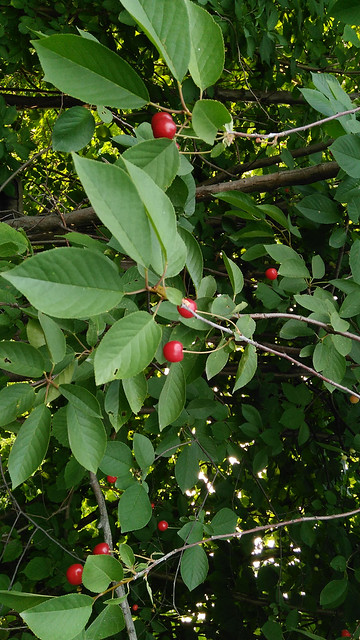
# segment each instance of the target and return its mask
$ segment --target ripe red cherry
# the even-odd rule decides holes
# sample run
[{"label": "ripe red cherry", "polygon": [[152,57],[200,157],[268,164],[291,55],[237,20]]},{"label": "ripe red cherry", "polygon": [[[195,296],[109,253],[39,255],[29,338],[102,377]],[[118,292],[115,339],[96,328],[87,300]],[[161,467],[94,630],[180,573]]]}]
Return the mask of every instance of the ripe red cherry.
[{"label": "ripe red cherry", "polygon": [[341,632],[341,636],[344,637],[352,637],[352,635],[347,629],[343,629]]},{"label": "ripe red cherry", "polygon": [[154,509],[155,508],[155,504],[153,501],[151,504],[151,508]]},{"label": "ripe red cherry", "polygon": [[96,555],[106,554],[110,554],[110,549],[108,544],[104,542],[96,545],[93,550],[93,554]]},{"label": "ripe red cherry", "polygon": [[177,341],[169,341],[164,345],[163,350],[164,357],[170,362],[178,362],[183,360],[183,346],[181,342]]},{"label": "ripe red cherry", "polygon": [[274,268],[269,268],[265,271],[265,275],[267,279],[272,280],[276,280],[278,276],[278,273],[276,269]]},{"label": "ripe red cherry", "polygon": [[[182,306],[177,306],[177,309],[180,315],[185,318],[192,318],[194,317],[192,313],[186,309],[181,307]],[[197,310],[197,306],[196,301],[193,300],[188,298],[184,298],[182,302],[186,304],[189,308],[195,311]]]},{"label": "ripe red cherry", "polygon": [[82,581],[83,567],[81,564],[74,564],[70,566],[69,566],[66,572],[66,577],[69,583],[73,585],[80,585]]},{"label": "ripe red cherry", "polygon": [[108,483],[110,483],[111,484],[116,482],[117,478],[118,477],[108,475],[107,478]]},{"label": "ripe red cherry", "polygon": [[138,610],[139,606],[138,604],[134,604],[133,606],[132,604],[132,611],[136,612]]},{"label": "ripe red cherry", "polygon": [[160,520],[162,521],[159,521],[157,526],[159,531],[165,531],[168,527],[168,522],[164,520]]},{"label": "ripe red cherry", "polygon": [[176,125],[172,117],[169,113],[165,112],[159,112],[152,117],[151,124],[152,129],[154,138],[166,137],[165,138],[173,139],[176,133]]}]

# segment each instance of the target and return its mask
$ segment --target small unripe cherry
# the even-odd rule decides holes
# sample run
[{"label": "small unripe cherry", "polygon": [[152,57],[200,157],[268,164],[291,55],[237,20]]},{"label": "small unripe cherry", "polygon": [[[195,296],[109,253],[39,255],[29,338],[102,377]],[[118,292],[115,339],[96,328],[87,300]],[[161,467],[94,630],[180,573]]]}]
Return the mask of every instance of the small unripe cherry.
[{"label": "small unripe cherry", "polygon": [[183,346],[181,342],[177,341],[169,341],[164,345],[163,350],[163,354],[166,360],[170,362],[178,362],[183,360]]},{"label": "small unripe cherry", "polygon": [[349,399],[350,403],[355,404],[357,404],[359,402],[359,398],[357,396],[353,395],[351,395]]},{"label": "small unripe cherry", "polygon": [[93,550],[93,555],[111,554],[110,553],[110,548],[108,544],[104,542],[96,545]]},{"label": "small unripe cherry", "polygon": [[118,477],[108,475],[107,478],[107,482],[110,484],[112,484],[116,482],[117,478]]},{"label": "small unripe cherry", "polygon": [[272,280],[276,280],[278,276],[278,273],[276,269],[274,268],[269,268],[265,271],[265,275],[267,279]]},{"label": "small unripe cherry", "polygon": [[[192,311],[196,312],[197,308],[197,304],[194,300],[187,298],[183,298],[182,303],[187,305]],[[192,313],[189,310],[184,308],[180,306],[177,306],[177,309],[180,315],[185,318],[192,318],[194,317]]]},{"label": "small unripe cherry", "polygon": [[66,572],[66,577],[69,583],[77,586],[81,584],[82,582],[83,566],[80,564],[74,564],[69,566]]},{"label": "small unripe cherry", "polygon": [[168,522],[164,520],[160,520],[162,521],[159,521],[157,527],[159,531],[163,531],[167,530],[168,526]]}]

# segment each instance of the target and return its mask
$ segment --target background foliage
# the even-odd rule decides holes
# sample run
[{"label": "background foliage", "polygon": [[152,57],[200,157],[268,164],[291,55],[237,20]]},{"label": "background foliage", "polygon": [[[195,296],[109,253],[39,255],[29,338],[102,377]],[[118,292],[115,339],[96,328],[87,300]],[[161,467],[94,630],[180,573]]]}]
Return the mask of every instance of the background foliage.
[{"label": "background foliage", "polygon": [[[264,637],[268,640],[300,637],[336,638],[345,627],[357,638],[360,570],[358,514],[336,517],[358,509],[360,434],[359,373],[360,280],[360,125],[357,117],[360,11],[352,1],[122,0],[56,2],[13,0],[0,5],[1,62],[0,131],[0,300],[1,512],[0,638],[86,640],[105,638],[173,638]],[[170,109],[178,126],[176,141],[153,137],[150,120],[158,109]],[[217,328],[197,318],[183,320],[176,308],[184,295],[194,298]],[[161,349],[168,340],[181,340],[186,351],[183,361],[167,366]],[[66,568],[74,562],[85,563],[82,586],[76,589],[65,580]],[[114,557],[91,555],[96,543],[112,538]],[[263,274],[268,267],[277,267],[279,277],[271,283]],[[312,127],[306,125],[352,110],[356,111]],[[170,525],[161,533],[156,524],[163,519]],[[122,586],[101,596],[113,581]],[[107,481],[107,475],[118,477],[114,486]]]}]

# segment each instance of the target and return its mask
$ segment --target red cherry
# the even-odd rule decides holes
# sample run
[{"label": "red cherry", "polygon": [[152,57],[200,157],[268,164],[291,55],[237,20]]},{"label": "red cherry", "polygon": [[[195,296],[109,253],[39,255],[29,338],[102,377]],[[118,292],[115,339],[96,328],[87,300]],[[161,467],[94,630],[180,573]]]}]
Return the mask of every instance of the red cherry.
[{"label": "red cherry", "polygon": [[83,567],[81,564],[74,564],[70,566],[69,566],[66,572],[66,577],[69,583],[73,585],[80,585],[82,581]]},{"label": "red cherry", "polygon": [[276,280],[278,276],[278,273],[276,269],[274,268],[269,268],[265,271],[265,275],[267,279],[272,280]]},{"label": "red cherry", "polygon": [[157,526],[159,531],[165,531],[168,527],[169,526],[167,521],[163,520],[160,520],[162,521],[159,521]]},{"label": "red cherry", "polygon": [[108,475],[107,478],[108,483],[110,483],[111,484],[116,482],[117,478],[118,477]]},{"label": "red cherry", "polygon": [[176,133],[176,125],[172,117],[169,113],[163,112],[159,112],[152,117],[151,124],[152,129],[154,138],[166,137],[165,138],[173,139]]},{"label": "red cherry", "polygon": [[[192,313],[186,309],[181,307],[182,306],[177,306],[177,309],[180,315],[185,318],[192,318],[194,317]],[[184,298],[182,302],[188,306],[188,307],[194,311],[198,310],[197,309],[197,306],[196,301],[193,300],[188,298]]]},{"label": "red cherry", "polygon": [[151,508],[154,509],[155,508],[155,504],[153,501],[151,504]]},{"label": "red cherry", "polygon": [[349,399],[350,403],[355,404],[357,404],[359,402],[359,398],[358,397],[354,395],[350,395]]},{"label": "red cherry", "polygon": [[183,346],[181,342],[177,341],[169,341],[164,345],[163,350],[164,357],[170,362],[178,362],[183,360]]},{"label": "red cherry", "polygon": [[343,629],[341,632],[341,637],[352,637],[352,635],[347,629]]},{"label": "red cherry", "polygon": [[132,611],[136,612],[138,610],[139,606],[138,604],[134,604],[133,606],[132,604]]},{"label": "red cherry", "polygon": [[104,542],[96,545],[93,550],[93,554],[95,555],[110,554],[110,549],[108,544]]}]

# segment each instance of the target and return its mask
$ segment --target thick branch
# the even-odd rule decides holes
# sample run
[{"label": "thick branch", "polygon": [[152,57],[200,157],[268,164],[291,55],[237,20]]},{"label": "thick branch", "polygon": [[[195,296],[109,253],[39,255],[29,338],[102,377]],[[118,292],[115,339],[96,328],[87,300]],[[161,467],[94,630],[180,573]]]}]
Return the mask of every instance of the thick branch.
[{"label": "thick branch", "polygon": [[[103,531],[104,537],[104,541],[109,545],[110,549],[113,549],[113,543],[112,536],[105,500],[95,473],[90,472],[90,482],[99,508],[100,516],[100,521]],[[127,599],[125,599],[120,605],[123,613],[129,640],[137,640],[137,636],[133,620]],[[118,597],[122,597],[126,595],[124,586],[121,584],[117,586],[116,591]]]},{"label": "thick branch", "polygon": [[203,200],[211,198],[213,194],[231,191],[241,191],[246,193],[257,192],[267,192],[281,187],[297,185],[311,184],[315,182],[336,177],[339,170],[339,166],[335,161],[301,169],[282,171],[267,175],[256,176],[212,185],[199,186],[196,190],[196,196],[197,200]]},{"label": "thick branch", "polygon": [[54,108],[69,107],[85,103],[69,96],[62,94],[57,94],[49,96],[30,96],[16,95],[4,93],[0,93],[1,97],[5,100],[6,104],[20,108],[27,108],[31,109],[44,108]]},{"label": "thick branch", "polygon": [[[260,91],[252,91],[241,89],[228,89],[221,87],[216,87],[215,92],[215,98],[221,101],[246,102],[259,102],[262,104],[287,104],[294,105],[306,103],[302,95],[297,91],[293,92],[287,91],[276,91],[272,92]],[[359,97],[360,93],[352,93],[350,95],[351,99],[355,99]]]}]

